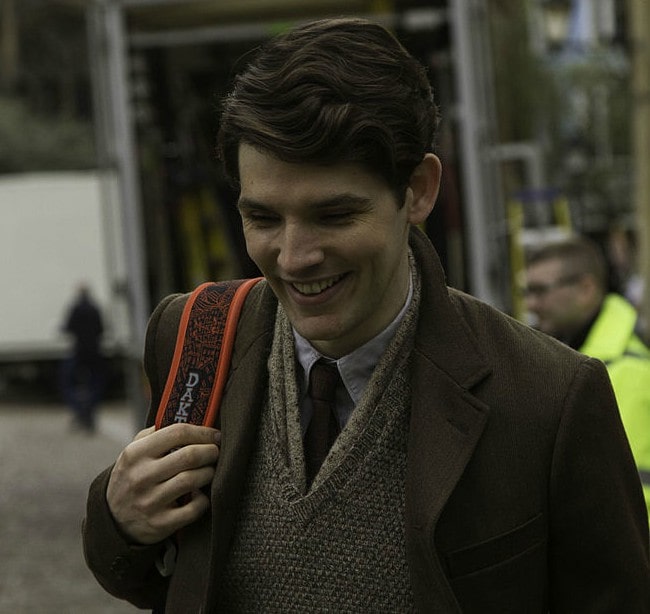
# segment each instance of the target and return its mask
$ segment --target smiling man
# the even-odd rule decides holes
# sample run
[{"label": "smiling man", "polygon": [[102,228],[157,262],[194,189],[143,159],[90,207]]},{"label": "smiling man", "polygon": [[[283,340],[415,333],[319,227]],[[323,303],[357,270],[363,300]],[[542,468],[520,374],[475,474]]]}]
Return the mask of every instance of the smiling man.
[{"label": "smiling man", "polygon": [[[84,533],[87,562],[105,589],[140,606],[173,612],[606,612],[650,612],[648,529],[639,481],[604,366],[515,321],[471,297],[447,287],[435,249],[418,227],[435,206],[442,168],[433,150],[437,113],[425,71],[383,27],[357,18],[313,22],[279,36],[262,46],[237,77],[222,109],[218,148],[226,172],[239,189],[238,203],[249,253],[265,276],[247,298],[240,321],[218,430],[186,424],[143,430],[91,487]],[[185,294],[163,300],[150,319],[144,362],[152,386],[151,425],[166,379]]]},{"label": "smiling man", "polygon": [[424,222],[433,206],[440,175],[440,163],[433,154],[427,152],[413,174],[414,187],[407,187],[403,203],[399,202],[384,179],[367,171],[360,163],[346,163],[323,167],[316,164],[285,162],[245,142],[239,150],[239,170],[241,181],[239,204],[249,254],[259,267],[284,308],[293,327],[325,356],[339,358],[368,342],[391,323],[405,303],[409,286],[408,234],[410,226]]}]

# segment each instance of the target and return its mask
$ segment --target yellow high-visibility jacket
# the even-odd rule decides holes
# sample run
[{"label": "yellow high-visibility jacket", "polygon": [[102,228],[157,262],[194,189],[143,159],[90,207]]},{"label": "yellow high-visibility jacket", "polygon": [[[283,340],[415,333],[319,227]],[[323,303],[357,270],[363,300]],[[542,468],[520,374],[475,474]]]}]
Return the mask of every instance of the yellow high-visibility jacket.
[{"label": "yellow high-visibility jacket", "polygon": [[606,364],[618,403],[621,416],[639,472],[643,486],[646,503],[650,517],[650,350],[634,332],[638,314],[632,305],[621,296],[610,293],[605,299],[603,306],[584,343],[579,349],[584,354],[600,359]]}]

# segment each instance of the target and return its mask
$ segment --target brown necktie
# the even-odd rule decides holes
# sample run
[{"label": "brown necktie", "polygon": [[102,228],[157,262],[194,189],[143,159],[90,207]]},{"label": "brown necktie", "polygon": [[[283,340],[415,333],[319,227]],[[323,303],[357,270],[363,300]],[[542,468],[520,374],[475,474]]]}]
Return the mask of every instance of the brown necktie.
[{"label": "brown necktie", "polygon": [[310,374],[310,379],[308,392],[312,400],[313,413],[304,438],[307,484],[310,485],[321,466],[339,432],[338,423],[335,412],[335,404],[336,390],[340,380],[338,369],[335,364],[328,364],[321,359],[313,365]]}]

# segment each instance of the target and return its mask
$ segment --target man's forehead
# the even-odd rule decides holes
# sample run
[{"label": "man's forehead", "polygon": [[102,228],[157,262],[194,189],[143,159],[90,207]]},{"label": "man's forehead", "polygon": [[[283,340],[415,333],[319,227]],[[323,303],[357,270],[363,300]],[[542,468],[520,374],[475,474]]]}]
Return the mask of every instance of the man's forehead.
[{"label": "man's forehead", "polygon": [[318,202],[326,204],[357,204],[393,195],[386,182],[357,163],[345,162],[329,165],[306,162],[290,162],[284,161],[269,153],[242,143],[239,156],[240,192],[240,202],[276,203],[297,202]]},{"label": "man's forehead", "polygon": [[553,276],[560,273],[564,269],[563,263],[560,258],[554,257],[532,262],[527,268],[527,272],[529,276],[544,277],[549,276]]}]

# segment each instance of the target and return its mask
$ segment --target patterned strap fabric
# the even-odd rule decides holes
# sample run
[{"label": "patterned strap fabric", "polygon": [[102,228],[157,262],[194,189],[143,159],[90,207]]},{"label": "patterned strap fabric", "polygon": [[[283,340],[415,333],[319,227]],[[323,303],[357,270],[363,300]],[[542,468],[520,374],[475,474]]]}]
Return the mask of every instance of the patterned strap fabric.
[{"label": "patterned strap fabric", "polygon": [[224,387],[227,379],[238,319],[246,296],[250,290],[261,278],[220,282],[206,282],[193,291],[184,308],[181,318],[172,362],[156,417],[155,424],[157,429],[175,423],[188,423],[212,426],[216,420]]}]

